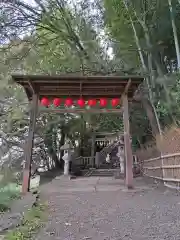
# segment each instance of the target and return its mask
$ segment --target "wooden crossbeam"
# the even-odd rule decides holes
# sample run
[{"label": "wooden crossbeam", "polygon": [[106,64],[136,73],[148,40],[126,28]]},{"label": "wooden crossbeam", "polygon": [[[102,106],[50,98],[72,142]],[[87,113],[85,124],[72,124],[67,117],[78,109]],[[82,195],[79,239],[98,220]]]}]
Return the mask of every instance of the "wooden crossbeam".
[{"label": "wooden crossbeam", "polygon": [[46,108],[42,108],[44,109],[39,109],[39,114],[42,113],[63,113],[61,114],[66,113],[77,114],[88,113],[95,114],[102,113],[106,114],[107,113],[116,113],[118,114],[123,112],[123,108],[117,109],[65,109],[67,108],[63,109],[56,109]]}]

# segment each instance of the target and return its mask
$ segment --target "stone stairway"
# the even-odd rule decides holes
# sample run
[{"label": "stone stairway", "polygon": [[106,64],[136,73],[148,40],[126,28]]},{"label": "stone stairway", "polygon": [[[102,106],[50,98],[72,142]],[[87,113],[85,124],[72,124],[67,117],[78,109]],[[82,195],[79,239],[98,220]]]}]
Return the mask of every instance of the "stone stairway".
[{"label": "stone stairway", "polygon": [[[91,176],[98,177],[113,177],[119,179],[124,179],[125,177],[123,173],[120,173],[120,170],[115,168],[108,169],[104,169],[100,168],[102,169],[91,169],[88,171],[84,172],[83,176],[86,177],[93,177]],[[138,177],[141,175],[139,174],[134,172],[134,178]]]},{"label": "stone stairway", "polygon": [[100,156],[102,160],[103,158],[105,161],[105,159],[108,153],[109,154],[110,154],[114,148],[118,146],[119,144],[119,142],[117,141],[115,141],[109,145],[108,146],[103,148],[100,152]]},{"label": "stone stairway", "polygon": [[113,169],[92,169],[94,170],[90,170],[86,176],[92,177],[90,176],[99,177],[109,177],[114,176],[114,172]]},{"label": "stone stairway", "polygon": [[121,174],[119,170],[120,169],[92,169],[90,170],[83,176],[88,177],[112,177],[124,179],[124,174]]}]

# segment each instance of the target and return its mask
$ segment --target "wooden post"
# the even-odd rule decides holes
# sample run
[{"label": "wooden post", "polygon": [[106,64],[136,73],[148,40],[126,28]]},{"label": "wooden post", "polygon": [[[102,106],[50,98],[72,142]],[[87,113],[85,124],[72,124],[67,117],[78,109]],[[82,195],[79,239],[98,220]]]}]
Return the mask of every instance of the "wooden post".
[{"label": "wooden post", "polygon": [[100,153],[98,152],[96,152],[95,157],[95,167],[98,168],[99,168],[100,162]]},{"label": "wooden post", "polygon": [[22,189],[22,193],[25,194],[30,190],[30,184],[31,170],[32,156],[33,150],[34,134],[36,122],[36,118],[38,105],[38,95],[34,93],[32,99],[30,113],[30,118],[29,129],[28,138],[26,143],[25,152],[25,164],[23,172],[23,180]]},{"label": "wooden post", "polygon": [[133,187],[133,160],[132,149],[130,139],[129,121],[128,101],[128,97],[126,93],[123,97],[123,106],[124,110],[123,113],[124,131],[124,141],[125,153],[125,157],[126,165],[125,163],[126,177],[126,185],[128,189],[132,189]]},{"label": "wooden post", "polygon": [[92,132],[91,145],[91,167],[93,168],[95,164],[94,158],[95,146],[95,140],[96,136],[94,132]]}]

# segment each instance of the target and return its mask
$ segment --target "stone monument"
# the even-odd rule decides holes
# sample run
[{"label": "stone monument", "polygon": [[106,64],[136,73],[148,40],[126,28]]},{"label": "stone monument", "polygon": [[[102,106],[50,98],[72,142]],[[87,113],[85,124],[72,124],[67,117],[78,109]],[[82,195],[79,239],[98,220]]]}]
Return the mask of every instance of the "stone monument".
[{"label": "stone monument", "polygon": [[64,176],[70,176],[70,162],[72,161],[72,157],[73,151],[74,148],[70,142],[67,142],[69,143],[63,145],[60,149],[65,151],[65,153],[63,157],[62,158],[64,161]]}]

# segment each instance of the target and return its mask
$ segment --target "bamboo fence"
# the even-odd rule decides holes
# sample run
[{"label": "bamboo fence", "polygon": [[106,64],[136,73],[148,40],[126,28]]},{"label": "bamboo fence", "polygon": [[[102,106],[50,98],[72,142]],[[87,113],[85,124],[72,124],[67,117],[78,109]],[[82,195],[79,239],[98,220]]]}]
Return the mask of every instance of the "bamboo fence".
[{"label": "bamboo fence", "polygon": [[172,153],[174,154],[163,155],[165,156],[160,156],[155,158],[151,158],[143,161],[143,174],[147,176],[162,180],[165,182],[180,182],[180,153]]},{"label": "bamboo fence", "polygon": [[162,180],[166,183],[170,184],[174,186],[174,184],[179,186],[180,184],[180,129],[175,127],[170,128],[172,129],[168,129],[164,132],[163,137],[156,136],[156,141],[149,144],[136,151],[136,154],[139,160],[139,161],[143,175],[153,178],[157,179]]}]

